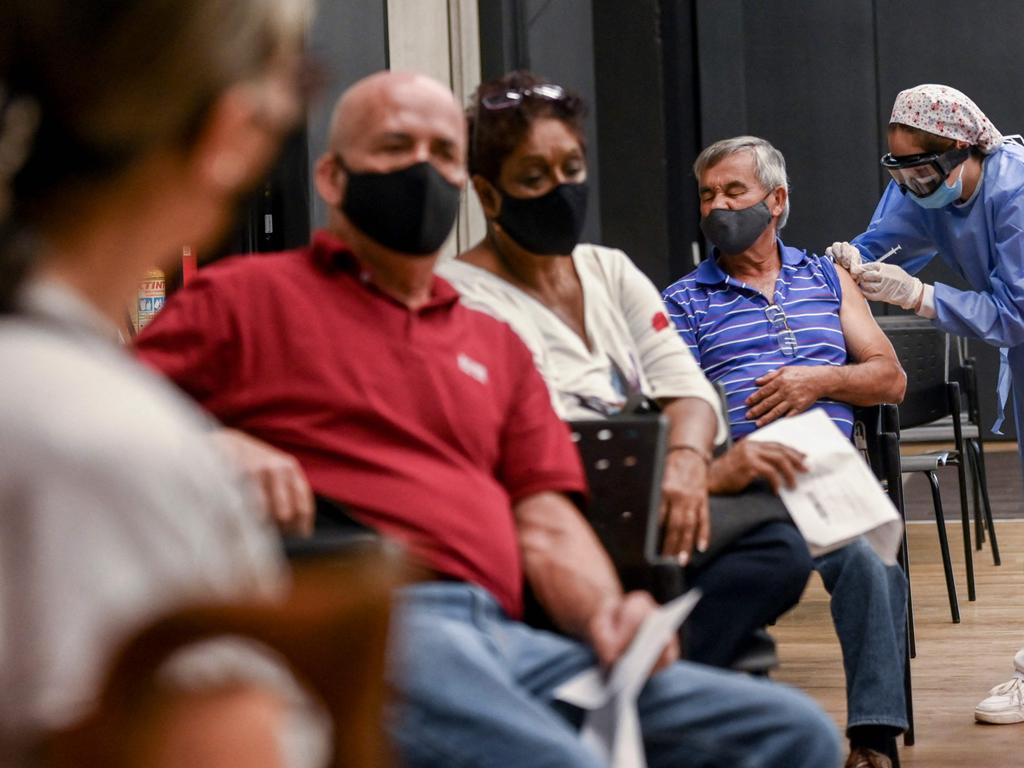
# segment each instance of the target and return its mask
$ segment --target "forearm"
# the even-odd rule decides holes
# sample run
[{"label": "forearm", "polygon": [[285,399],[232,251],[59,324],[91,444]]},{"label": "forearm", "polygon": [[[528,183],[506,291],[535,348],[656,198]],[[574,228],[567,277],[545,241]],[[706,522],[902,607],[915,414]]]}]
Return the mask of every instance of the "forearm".
[{"label": "forearm", "polygon": [[589,622],[601,605],[609,601],[621,599],[622,589],[610,559],[592,530],[572,503],[562,494],[547,492],[527,497],[516,504],[515,509],[519,539],[526,578],[539,602],[559,629],[570,635],[585,639],[589,637]]},{"label": "forearm", "polygon": [[714,448],[714,442],[718,424],[718,418],[713,408],[705,400],[698,398],[680,398],[659,402],[669,420],[668,446],[689,445],[700,450],[710,457]]},{"label": "forearm", "polygon": [[900,403],[903,399],[906,387],[906,376],[901,366],[893,360],[883,355],[860,362],[839,366],[821,366],[821,397],[860,406],[869,406],[881,403]]}]

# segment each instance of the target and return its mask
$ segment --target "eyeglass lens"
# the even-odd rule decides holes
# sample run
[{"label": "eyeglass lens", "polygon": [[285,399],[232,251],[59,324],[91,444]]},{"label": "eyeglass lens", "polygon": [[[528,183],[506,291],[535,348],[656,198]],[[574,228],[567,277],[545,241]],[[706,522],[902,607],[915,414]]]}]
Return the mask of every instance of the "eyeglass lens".
[{"label": "eyeglass lens", "polygon": [[780,348],[784,355],[788,357],[795,357],[797,350],[797,341],[794,332],[789,328],[787,319],[784,310],[781,306],[772,304],[765,307],[765,314],[777,336]]}]

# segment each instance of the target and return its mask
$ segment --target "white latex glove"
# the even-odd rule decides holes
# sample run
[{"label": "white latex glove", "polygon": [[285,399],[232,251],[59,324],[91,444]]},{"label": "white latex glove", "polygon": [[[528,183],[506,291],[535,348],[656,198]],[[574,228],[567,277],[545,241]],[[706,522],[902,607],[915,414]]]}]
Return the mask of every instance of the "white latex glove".
[{"label": "white latex glove", "polygon": [[863,259],[859,249],[847,242],[835,242],[825,250],[825,255],[829,257],[833,262],[841,266],[856,277],[860,274]]},{"label": "white latex glove", "polygon": [[868,300],[885,302],[910,310],[917,310],[924,291],[924,285],[921,280],[909,274],[899,266],[887,263],[869,262],[861,267],[858,283],[862,293]]}]

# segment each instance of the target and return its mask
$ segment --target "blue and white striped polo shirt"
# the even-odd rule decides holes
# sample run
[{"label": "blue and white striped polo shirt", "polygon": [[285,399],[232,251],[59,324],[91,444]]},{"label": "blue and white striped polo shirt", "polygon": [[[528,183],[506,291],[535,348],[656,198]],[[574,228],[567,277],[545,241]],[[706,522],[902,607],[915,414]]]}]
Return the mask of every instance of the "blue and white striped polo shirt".
[{"label": "blue and white striped polo shirt", "polygon": [[[717,264],[716,254],[662,292],[668,315],[710,380],[721,383],[726,393],[730,426],[735,440],[756,430],[755,422],[744,417],[749,408],[744,402],[757,388],[753,381],[772,370],[787,365],[846,365],[847,352],[839,318],[842,290],[834,265],[828,260],[785,245],[778,241],[782,264],[774,295],[775,304],[783,310],[786,321],[773,323],[768,314],[778,315],[761,292],[727,275]],[[845,435],[851,436],[853,424],[852,406],[825,398],[818,402]],[[795,355],[785,355],[786,335],[795,340]]]}]

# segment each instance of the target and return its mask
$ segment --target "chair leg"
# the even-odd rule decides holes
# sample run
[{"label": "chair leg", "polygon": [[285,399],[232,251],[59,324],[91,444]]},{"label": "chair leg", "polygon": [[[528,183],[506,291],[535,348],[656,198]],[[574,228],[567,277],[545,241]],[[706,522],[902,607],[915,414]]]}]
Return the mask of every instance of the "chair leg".
[{"label": "chair leg", "polygon": [[915,625],[910,573],[910,561],[906,535],[906,524],[904,519],[903,524],[904,535],[901,540],[898,556],[898,563],[904,572],[907,585],[907,628],[908,654],[909,658],[916,658],[916,648]]},{"label": "chair leg", "polygon": [[976,442],[972,440],[964,440],[967,450],[967,461],[965,469],[970,481],[971,493],[971,507],[974,516],[975,534],[975,545],[976,551],[980,551],[983,547],[986,537],[980,498],[980,481],[976,459]]},{"label": "chair leg", "polygon": [[[960,623],[960,616],[952,567],[938,478],[934,470],[925,473],[928,478],[931,489],[941,552],[952,621],[954,623]],[[969,551],[970,543],[969,537],[966,542]]]},{"label": "chair leg", "polygon": [[973,552],[971,528],[971,516],[967,504],[967,490],[964,463],[966,463],[962,454],[958,456],[956,466],[958,475],[960,507],[964,549],[966,577],[967,575],[968,601],[976,601],[976,590],[973,560]]},{"label": "chair leg", "polygon": [[994,565],[1001,566],[1001,558],[998,545],[987,485],[987,473],[985,463],[984,452],[978,442],[972,440],[967,443],[972,453],[977,472],[977,478],[988,536],[990,541]]},{"label": "chair leg", "polygon": [[887,453],[887,493],[899,513],[902,530],[902,535],[898,554],[899,564],[904,571],[907,587],[907,624],[908,640],[907,647],[909,658],[916,658],[916,636],[911,581],[911,563],[908,546],[905,502],[903,494],[903,477],[899,470],[899,446],[898,439],[894,434],[888,433],[883,438],[883,444]]},{"label": "chair leg", "polygon": [[[913,691],[911,671],[911,658],[908,645],[908,653],[905,654],[904,685],[906,708],[908,727],[903,736],[903,740],[904,746],[913,746],[915,742],[915,732],[913,698]],[[908,606],[908,622],[907,626],[908,636],[911,632],[911,623],[909,620],[910,615]]]}]

